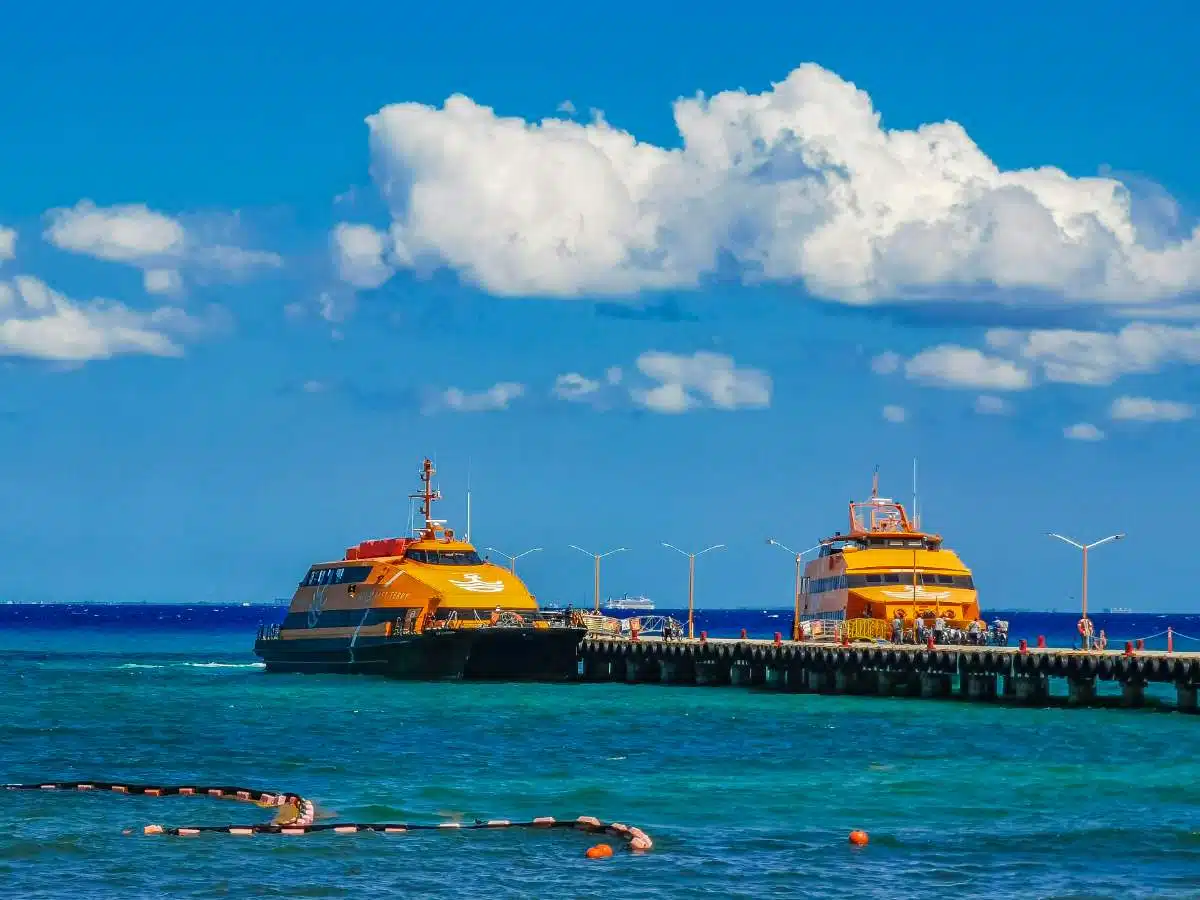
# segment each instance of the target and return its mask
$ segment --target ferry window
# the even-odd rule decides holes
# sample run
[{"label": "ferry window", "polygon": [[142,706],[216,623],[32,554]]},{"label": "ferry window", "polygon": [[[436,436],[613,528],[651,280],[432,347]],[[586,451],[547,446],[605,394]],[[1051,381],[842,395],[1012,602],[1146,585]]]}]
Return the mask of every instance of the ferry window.
[{"label": "ferry window", "polygon": [[463,566],[482,565],[483,561],[474,550],[408,550],[405,555],[407,559],[426,564]]},{"label": "ferry window", "polygon": [[883,575],[866,575],[866,585],[879,585],[883,584]]},{"label": "ferry window", "polygon": [[359,583],[364,581],[370,576],[373,566],[347,566],[332,568],[312,568],[301,582],[300,586],[310,586],[334,584]]},{"label": "ferry window", "polygon": [[888,573],[883,576],[884,584],[898,584],[902,583],[901,576],[895,573]]}]

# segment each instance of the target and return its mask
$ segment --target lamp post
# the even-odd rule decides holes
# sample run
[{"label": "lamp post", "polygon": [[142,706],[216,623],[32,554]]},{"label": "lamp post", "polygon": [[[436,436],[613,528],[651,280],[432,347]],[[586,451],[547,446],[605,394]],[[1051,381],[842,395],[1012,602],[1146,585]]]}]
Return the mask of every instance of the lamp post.
[{"label": "lamp post", "polygon": [[767,538],[767,544],[779,547],[794,556],[795,566],[794,611],[792,641],[800,641],[800,602],[802,571],[802,560],[804,555],[823,546],[818,544],[798,553],[775,539]]},{"label": "lamp post", "polygon": [[600,609],[600,560],[609,555],[625,551],[629,548],[619,547],[601,554],[596,554],[572,544],[568,546],[594,558],[595,611],[598,613]]},{"label": "lamp post", "polygon": [[712,550],[725,548],[724,544],[713,545],[695,553],[688,553],[666,542],[662,542],[663,546],[673,550],[689,558],[688,606],[688,636],[691,640],[694,636],[694,566],[696,557]]},{"label": "lamp post", "polygon": [[[1125,538],[1125,533],[1114,534],[1089,544],[1082,544],[1060,534],[1054,533],[1046,533],[1051,537],[1055,538],[1079,549],[1082,553],[1082,613],[1081,624],[1089,621],[1087,610],[1088,570],[1087,564],[1089,550],[1100,545]],[[1090,649],[1091,643],[1091,635],[1086,633],[1083,636],[1084,649]]]},{"label": "lamp post", "polygon": [[488,551],[494,552],[510,560],[510,571],[515,575],[515,561],[525,555],[535,552],[541,551],[543,548],[538,547],[527,550],[514,556],[505,553],[493,547],[484,548]]}]

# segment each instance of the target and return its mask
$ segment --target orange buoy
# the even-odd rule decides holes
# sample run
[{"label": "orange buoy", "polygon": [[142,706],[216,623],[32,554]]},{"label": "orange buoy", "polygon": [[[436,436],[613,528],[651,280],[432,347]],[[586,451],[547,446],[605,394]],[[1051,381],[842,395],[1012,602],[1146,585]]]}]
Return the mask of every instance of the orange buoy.
[{"label": "orange buoy", "polygon": [[858,846],[864,846],[868,844],[869,838],[867,833],[862,830],[852,830],[849,835],[849,840],[851,844]]},{"label": "orange buoy", "polygon": [[588,848],[585,855],[590,859],[598,859],[611,857],[613,853],[612,847],[606,843],[601,843]]}]

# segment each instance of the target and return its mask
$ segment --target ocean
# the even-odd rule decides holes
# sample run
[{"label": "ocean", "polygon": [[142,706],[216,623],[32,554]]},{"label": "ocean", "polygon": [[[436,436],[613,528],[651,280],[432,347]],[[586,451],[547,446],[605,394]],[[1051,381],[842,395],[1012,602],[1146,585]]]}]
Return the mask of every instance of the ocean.
[{"label": "ocean", "polygon": [[[0,791],[0,895],[16,897],[359,897],[371,895],[481,897],[1200,897],[1200,768],[1194,752],[1200,718],[1164,711],[1031,709],[893,698],[841,697],[658,685],[411,683],[368,677],[267,675],[250,652],[256,626],[280,620],[283,607],[0,605],[0,782],[93,780],[172,784],[209,783],[292,790],[316,800],[320,814],[341,821],[437,821],[591,815],[642,827],[656,841],[654,851],[589,861],[583,851],[598,838],[566,830],[183,838],[142,835],[142,826],[265,822],[270,812],[210,798]],[[1200,647],[1200,616],[1094,615],[1114,643],[1148,636],[1147,647],[1164,648],[1167,625],[1175,629],[1177,650]],[[702,611],[696,625],[714,637],[787,633],[789,610]],[[1071,645],[1078,615],[1010,612],[1011,637]],[[870,833],[865,848],[846,841],[853,828]]]}]

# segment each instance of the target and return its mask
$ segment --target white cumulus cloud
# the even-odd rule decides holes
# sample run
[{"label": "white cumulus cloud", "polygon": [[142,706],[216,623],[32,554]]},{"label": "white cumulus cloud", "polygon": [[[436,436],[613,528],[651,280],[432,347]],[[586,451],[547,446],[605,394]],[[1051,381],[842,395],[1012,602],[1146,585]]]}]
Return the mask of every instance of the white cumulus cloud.
[{"label": "white cumulus cloud", "polygon": [[51,210],[47,215],[49,222],[44,237],[58,248],[107,260],[130,263],[181,255],[184,249],[185,229],[176,219],[153,211],[140,204],[131,204],[102,208],[87,200],[82,200],[74,207]]},{"label": "white cumulus cloud", "polygon": [[524,385],[512,382],[500,382],[485,390],[473,393],[466,392],[456,387],[451,387],[437,393],[425,407],[426,412],[445,410],[456,412],[476,412],[508,409],[512,401],[522,396],[525,392]]},{"label": "white cumulus cloud", "polygon": [[1195,407],[1189,404],[1173,401],[1156,400],[1146,397],[1122,396],[1114,400],[1110,409],[1110,417],[1116,420],[1122,420],[1148,422],[1178,422],[1193,418],[1196,412]]},{"label": "white cumulus cloud", "polygon": [[16,243],[18,234],[15,229],[0,226],[0,263],[14,259],[16,254]]},{"label": "white cumulus cloud", "polygon": [[1064,429],[1064,436],[1069,439],[1073,440],[1093,442],[1103,440],[1105,436],[1103,432],[1093,424],[1089,423],[1077,423]]},{"label": "white cumulus cloud", "polygon": [[977,349],[950,345],[940,345],[925,350],[908,360],[905,366],[906,378],[943,387],[968,388],[1007,391],[1023,390],[1032,387],[1032,379],[1028,371],[1005,359],[986,355]]},{"label": "white cumulus cloud", "polygon": [[0,354],[65,362],[79,362],[109,358],[121,354],[140,354],[160,356],[180,356],[183,351],[172,335],[195,333],[200,325],[178,308],[164,307],[148,312],[140,312],[114,301],[97,299],[86,302],[74,301],[53,290],[36,277],[20,276],[0,283]]},{"label": "white cumulus cloud", "polygon": [[882,410],[882,416],[886,421],[897,424],[903,423],[907,418],[907,413],[904,407],[896,405],[885,405]]},{"label": "white cumulus cloud", "polygon": [[393,269],[385,260],[388,243],[387,235],[368,225],[354,224],[342,222],[333,229],[332,240],[334,257],[339,276],[342,280],[355,287],[369,289],[378,287],[391,277]]},{"label": "white cumulus cloud", "polygon": [[692,409],[706,406],[727,410],[742,408],[762,408],[770,405],[772,384],[769,376],[761,370],[737,366],[730,356],[700,350],[690,355],[681,355],[649,350],[638,357],[637,368],[645,376],[658,383],[653,388],[631,388],[631,396],[636,403],[652,411],[663,413],[679,413]]},{"label": "white cumulus cloud", "polygon": [[1055,167],[1004,171],[953,121],[924,124],[913,130],[888,129],[866,93],[818,64],[804,64],[760,94],[736,90],[675,100],[673,111],[681,146],[674,150],[646,142],[596,116],[587,124],[553,117],[537,122],[502,115],[462,94],[451,95],[440,108],[413,102],[390,104],[367,118],[374,176],[391,210],[393,255],[401,266],[450,266],[465,279],[499,295],[627,294],[646,289],[692,286],[731,262],[750,280],[799,281],[817,296],[857,305],[901,298],[960,297],[970,288],[1044,291],[1060,297],[1130,304],[1169,299],[1200,288],[1200,230],[1171,237],[1135,213],[1133,193],[1114,177],[1073,178]]}]

